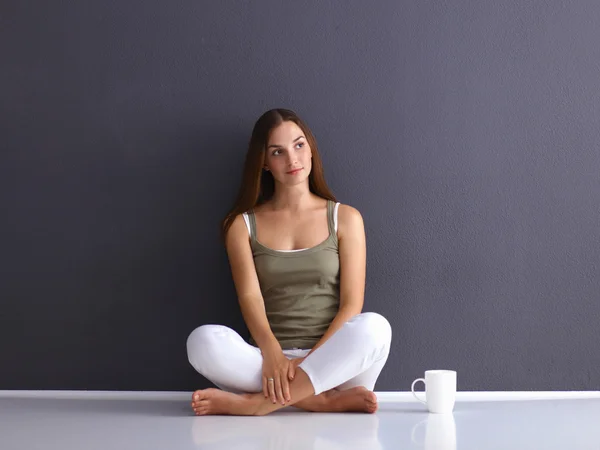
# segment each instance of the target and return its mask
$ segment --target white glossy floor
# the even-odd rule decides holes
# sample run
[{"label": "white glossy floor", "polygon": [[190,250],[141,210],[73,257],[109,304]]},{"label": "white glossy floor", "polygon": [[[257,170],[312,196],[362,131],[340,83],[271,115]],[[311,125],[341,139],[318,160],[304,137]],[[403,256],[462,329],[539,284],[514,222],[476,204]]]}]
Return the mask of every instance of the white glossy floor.
[{"label": "white glossy floor", "polygon": [[450,414],[430,414],[408,393],[377,393],[381,407],[375,415],[308,413],[290,407],[265,417],[195,417],[188,408],[191,393],[141,393],[0,391],[0,449],[90,450],[101,449],[220,449],[271,449],[276,450],[299,449],[556,449],[600,449],[600,392],[534,392],[511,393],[459,392],[454,412]]}]

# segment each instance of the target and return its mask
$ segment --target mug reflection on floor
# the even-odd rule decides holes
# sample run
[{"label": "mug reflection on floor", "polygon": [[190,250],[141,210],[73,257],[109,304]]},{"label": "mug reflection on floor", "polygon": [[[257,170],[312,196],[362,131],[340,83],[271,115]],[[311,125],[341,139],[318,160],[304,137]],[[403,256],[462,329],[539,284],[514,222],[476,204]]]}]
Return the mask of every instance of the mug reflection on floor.
[{"label": "mug reflection on floor", "polygon": [[[433,449],[440,450],[454,450],[457,448],[456,437],[456,428],[453,414],[440,414],[430,413],[426,419],[413,426],[411,433],[411,441],[420,447],[424,447],[425,450],[429,450]],[[425,433],[425,438],[423,443],[420,442],[419,436],[422,431],[422,424],[426,424]]]}]

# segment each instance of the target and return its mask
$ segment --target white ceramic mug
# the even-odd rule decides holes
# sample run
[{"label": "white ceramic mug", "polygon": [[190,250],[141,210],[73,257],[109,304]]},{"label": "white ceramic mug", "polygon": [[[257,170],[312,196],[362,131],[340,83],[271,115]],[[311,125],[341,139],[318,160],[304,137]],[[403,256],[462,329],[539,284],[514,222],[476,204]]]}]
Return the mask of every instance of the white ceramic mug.
[{"label": "white ceramic mug", "polygon": [[[416,399],[425,404],[431,413],[447,413],[452,412],[455,403],[457,382],[456,371],[450,370],[429,370],[425,372],[425,378],[419,378],[413,381],[411,386],[411,390]],[[418,381],[423,381],[425,385],[425,389],[426,401],[420,399],[416,394],[414,390],[414,386]]]}]

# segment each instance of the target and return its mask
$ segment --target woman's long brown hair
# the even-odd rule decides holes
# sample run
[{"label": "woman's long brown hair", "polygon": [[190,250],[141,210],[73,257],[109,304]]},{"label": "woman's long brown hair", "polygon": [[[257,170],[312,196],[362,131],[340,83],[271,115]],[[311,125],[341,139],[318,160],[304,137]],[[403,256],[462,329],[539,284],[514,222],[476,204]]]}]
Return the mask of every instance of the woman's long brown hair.
[{"label": "woman's long brown hair", "polygon": [[322,161],[318,150],[316,141],[310,129],[293,111],[285,109],[273,109],[264,113],[256,122],[252,132],[245,161],[242,180],[237,199],[234,205],[222,222],[221,237],[224,242],[231,225],[237,216],[271,199],[275,189],[275,182],[271,172],[263,170],[265,159],[265,152],[271,130],[285,121],[292,121],[302,130],[312,151],[312,167],[309,177],[309,191],[320,197],[337,202],[335,197],[327,185],[324,176]]}]

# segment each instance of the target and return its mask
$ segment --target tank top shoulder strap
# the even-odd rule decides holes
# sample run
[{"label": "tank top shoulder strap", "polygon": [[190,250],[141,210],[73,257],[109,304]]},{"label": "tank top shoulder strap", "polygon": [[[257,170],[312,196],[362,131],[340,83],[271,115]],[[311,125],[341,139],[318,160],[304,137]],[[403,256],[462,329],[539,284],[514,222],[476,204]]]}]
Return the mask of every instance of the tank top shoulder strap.
[{"label": "tank top shoulder strap", "polygon": [[327,203],[327,211],[328,225],[330,236],[332,236],[333,237],[335,242],[337,242],[337,231],[336,231],[334,215],[335,209],[335,204],[332,200],[328,200]]},{"label": "tank top shoulder strap", "polygon": [[256,241],[256,223],[254,211],[253,209],[252,209],[247,212],[247,216],[249,220],[250,233],[250,237],[252,241]]}]

